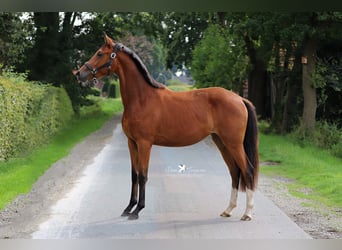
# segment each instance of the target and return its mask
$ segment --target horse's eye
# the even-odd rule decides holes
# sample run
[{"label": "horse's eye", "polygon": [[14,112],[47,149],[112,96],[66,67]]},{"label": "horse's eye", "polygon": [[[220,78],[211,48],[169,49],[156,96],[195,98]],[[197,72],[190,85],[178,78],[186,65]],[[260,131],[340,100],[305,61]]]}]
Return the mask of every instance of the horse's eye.
[{"label": "horse's eye", "polygon": [[103,55],[103,53],[102,52],[98,52],[97,55],[98,57],[102,57]]}]

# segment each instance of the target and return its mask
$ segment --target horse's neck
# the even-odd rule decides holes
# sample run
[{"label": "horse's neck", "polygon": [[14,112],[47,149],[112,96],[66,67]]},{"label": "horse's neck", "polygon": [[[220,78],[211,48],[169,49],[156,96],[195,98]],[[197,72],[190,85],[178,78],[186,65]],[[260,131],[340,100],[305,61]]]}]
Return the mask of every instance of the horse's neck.
[{"label": "horse's neck", "polygon": [[145,81],[144,77],[143,77],[133,61],[125,54],[120,60],[120,66],[118,71],[118,75],[120,80],[120,88],[123,104],[126,109],[132,106],[136,105],[141,106],[145,102],[147,97],[151,93],[151,89]]}]

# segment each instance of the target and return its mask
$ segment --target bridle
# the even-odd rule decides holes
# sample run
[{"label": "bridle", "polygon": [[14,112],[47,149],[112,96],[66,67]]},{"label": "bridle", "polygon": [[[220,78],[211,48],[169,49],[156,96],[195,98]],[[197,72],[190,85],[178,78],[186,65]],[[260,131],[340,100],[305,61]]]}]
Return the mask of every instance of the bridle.
[{"label": "bridle", "polygon": [[117,51],[120,51],[123,46],[122,44],[118,43],[116,43],[113,48],[113,52],[110,54],[109,61],[105,63],[97,68],[93,68],[87,61],[85,64],[86,68],[90,71],[93,76],[93,83],[94,85],[98,83],[98,80],[96,76],[97,72],[102,69],[107,67],[107,77],[110,73],[110,70],[114,59],[115,59]]}]

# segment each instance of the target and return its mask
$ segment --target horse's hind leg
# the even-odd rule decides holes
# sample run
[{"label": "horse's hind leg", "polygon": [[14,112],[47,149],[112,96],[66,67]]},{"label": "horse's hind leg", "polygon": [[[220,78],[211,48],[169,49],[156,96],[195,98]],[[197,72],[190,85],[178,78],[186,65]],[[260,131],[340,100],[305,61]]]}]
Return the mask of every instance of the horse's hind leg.
[{"label": "horse's hind leg", "polygon": [[248,221],[252,219],[252,212],[254,205],[254,193],[252,184],[253,182],[253,178],[252,174],[249,173],[247,167],[247,160],[245,151],[242,144],[241,146],[230,147],[229,150],[237,166],[240,170],[241,174],[241,179],[240,188],[244,191],[245,189],[246,193],[246,208],[245,212],[241,218],[241,220],[243,220]]},{"label": "horse's hind leg", "polygon": [[252,220],[252,212],[254,205],[254,191],[250,189],[246,188],[246,209],[244,214],[241,218],[241,220],[248,221]]},{"label": "horse's hind leg", "polygon": [[216,134],[212,134],[212,138],[215,143],[220,151],[223,158],[229,170],[231,177],[232,181],[232,185],[230,201],[228,206],[221,214],[222,217],[230,217],[232,214],[233,209],[237,206],[238,189],[239,185],[240,175],[240,171],[239,169],[236,165],[233,158],[230,155],[227,149],[221,140]]}]

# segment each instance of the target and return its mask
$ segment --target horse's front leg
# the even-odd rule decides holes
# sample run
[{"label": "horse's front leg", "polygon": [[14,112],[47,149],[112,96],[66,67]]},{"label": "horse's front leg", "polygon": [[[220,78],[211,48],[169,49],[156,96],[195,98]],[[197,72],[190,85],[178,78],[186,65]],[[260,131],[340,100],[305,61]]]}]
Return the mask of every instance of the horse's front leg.
[{"label": "horse's front leg", "polygon": [[131,220],[134,220],[139,218],[139,213],[145,206],[145,188],[148,177],[148,168],[151,149],[152,145],[150,143],[146,142],[141,142],[139,143],[138,144],[138,174],[139,194],[139,198],[138,203],[136,207],[132,213],[131,212],[128,218]]},{"label": "horse's front leg", "polygon": [[130,200],[128,205],[124,210],[121,216],[129,216],[131,211],[136,204],[137,204],[138,186],[138,172],[137,168],[138,164],[138,160],[137,155],[138,157],[138,152],[136,143],[132,140],[128,138],[128,145],[130,154],[131,162],[132,173],[131,174],[131,179],[132,183],[131,194]]}]

